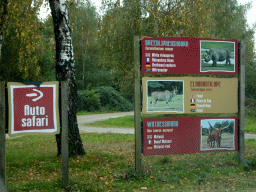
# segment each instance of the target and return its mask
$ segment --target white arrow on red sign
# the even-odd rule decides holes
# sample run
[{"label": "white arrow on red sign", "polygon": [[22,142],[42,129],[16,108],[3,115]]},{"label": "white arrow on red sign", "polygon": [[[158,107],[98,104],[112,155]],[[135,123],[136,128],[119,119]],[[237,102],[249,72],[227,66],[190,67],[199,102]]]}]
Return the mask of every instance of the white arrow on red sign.
[{"label": "white arrow on red sign", "polygon": [[[41,95],[38,97],[31,100],[34,101],[34,102],[38,100],[43,97],[43,93],[40,91],[36,89],[33,89],[33,91],[35,91],[39,93]],[[37,93],[30,93],[25,95],[28,97],[33,97],[38,96]]]}]

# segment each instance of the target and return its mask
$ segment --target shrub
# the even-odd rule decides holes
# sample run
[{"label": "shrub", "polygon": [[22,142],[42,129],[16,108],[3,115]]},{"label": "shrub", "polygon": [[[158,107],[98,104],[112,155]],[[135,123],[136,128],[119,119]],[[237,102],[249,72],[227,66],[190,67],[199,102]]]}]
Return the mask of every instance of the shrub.
[{"label": "shrub", "polygon": [[122,111],[129,111],[133,110],[133,106],[130,102],[120,95],[120,93],[116,91],[113,87],[103,86],[96,89],[96,92],[99,93],[100,97],[101,106],[103,110],[107,110]]},{"label": "shrub", "polygon": [[253,118],[256,117],[256,100],[248,98],[246,98],[245,101],[245,109],[246,115]]},{"label": "shrub", "polygon": [[256,100],[248,98],[246,98],[245,101],[245,106],[251,109],[256,109]]},{"label": "shrub", "polygon": [[89,112],[95,111],[100,109],[100,96],[94,89],[90,89],[90,85],[89,83],[86,90],[82,90],[78,91],[78,101],[77,105],[78,111],[91,111]]},{"label": "shrub", "polygon": [[95,89],[90,88],[91,84],[89,84],[86,90],[82,90],[78,91],[78,101],[77,105],[78,111],[88,111],[90,112],[99,110],[104,111],[109,111],[107,110],[114,111],[129,111],[133,110],[133,105],[127,100],[123,97],[112,87],[103,86]]}]

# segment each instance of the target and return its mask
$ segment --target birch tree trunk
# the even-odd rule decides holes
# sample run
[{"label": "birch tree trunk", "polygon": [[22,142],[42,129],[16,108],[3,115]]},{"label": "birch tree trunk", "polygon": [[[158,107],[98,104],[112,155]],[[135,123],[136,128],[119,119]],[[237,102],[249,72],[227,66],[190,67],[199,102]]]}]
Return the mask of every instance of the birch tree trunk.
[{"label": "birch tree trunk", "polygon": [[[69,94],[68,123],[68,127],[69,149],[69,156],[81,155],[85,154],[85,152],[79,132],[76,115],[77,111],[77,86],[75,80],[75,64],[73,50],[69,20],[68,15],[67,6],[64,0],[49,0],[54,26],[55,39],[56,43],[56,77],[57,81],[69,81]],[[61,155],[61,133],[56,135],[56,138],[58,150],[58,156]],[[62,129],[59,130],[62,131]]]}]

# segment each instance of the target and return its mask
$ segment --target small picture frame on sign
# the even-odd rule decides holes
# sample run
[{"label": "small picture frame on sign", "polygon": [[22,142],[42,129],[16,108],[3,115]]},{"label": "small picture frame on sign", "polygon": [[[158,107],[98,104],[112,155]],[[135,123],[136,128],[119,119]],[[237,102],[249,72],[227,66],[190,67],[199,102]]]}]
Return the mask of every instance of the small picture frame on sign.
[{"label": "small picture frame on sign", "polygon": [[237,63],[236,62],[236,53],[235,42],[223,41],[219,41],[201,40],[200,43],[200,72],[211,72],[215,71],[228,72],[235,72],[236,67]]},{"label": "small picture frame on sign", "polygon": [[184,81],[180,80],[147,80],[146,85],[147,92],[146,105],[147,113],[151,113],[160,112],[158,113],[174,112],[183,113],[184,111],[184,99],[183,95],[184,91]]},{"label": "small picture frame on sign", "polygon": [[212,150],[223,150],[221,149],[230,150],[234,150],[235,148],[235,122],[236,124],[235,119],[205,119],[201,120],[201,151]]}]

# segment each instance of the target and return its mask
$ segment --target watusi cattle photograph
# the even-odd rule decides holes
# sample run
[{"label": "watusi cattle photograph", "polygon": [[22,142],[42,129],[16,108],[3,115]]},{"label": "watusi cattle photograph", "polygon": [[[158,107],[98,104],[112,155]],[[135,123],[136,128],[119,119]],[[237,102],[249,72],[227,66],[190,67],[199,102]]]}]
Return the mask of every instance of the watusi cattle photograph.
[{"label": "watusi cattle photograph", "polygon": [[200,63],[201,61],[200,67],[200,71],[202,72],[213,71],[234,72],[236,63],[235,60],[235,44],[234,42],[230,42],[224,41],[226,42],[220,41],[210,41],[202,40],[204,41],[200,41],[200,45],[201,49],[200,54],[201,52]]},{"label": "watusi cattle photograph", "polygon": [[183,86],[184,82],[183,81],[163,80],[149,80],[151,81],[147,81],[147,111],[150,112],[178,112],[182,112],[184,111]]},{"label": "watusi cattle photograph", "polygon": [[234,137],[235,130],[234,132],[235,124],[235,120],[233,119],[203,119],[205,120],[201,120],[201,150],[208,150],[225,149],[234,150],[235,146],[235,141],[234,143],[235,135]]}]

